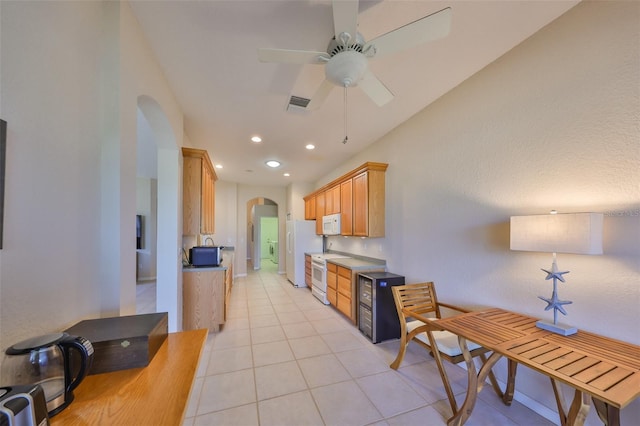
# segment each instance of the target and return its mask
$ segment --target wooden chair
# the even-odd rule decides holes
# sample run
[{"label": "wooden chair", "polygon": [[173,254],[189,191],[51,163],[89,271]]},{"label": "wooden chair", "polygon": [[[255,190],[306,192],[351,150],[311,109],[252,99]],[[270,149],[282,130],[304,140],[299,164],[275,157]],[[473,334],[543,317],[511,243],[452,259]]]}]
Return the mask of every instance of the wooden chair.
[{"label": "wooden chair", "polygon": [[[438,302],[433,282],[418,283],[391,287],[401,326],[401,336],[399,352],[395,360],[389,366],[394,369],[398,369],[405,355],[408,343],[413,341],[425,347],[434,357],[454,415],[459,410],[445,369],[442,363],[442,358],[455,364],[465,361],[456,336],[448,331],[438,330],[436,326],[414,319],[406,317],[404,309],[409,309],[414,312],[430,319],[441,319],[441,308],[446,308],[462,313],[470,311],[456,306]],[[509,359],[507,387],[503,394],[491,370],[488,376],[493,388],[506,405],[510,405],[513,397],[517,364]],[[485,353],[490,351],[468,340],[468,347],[472,357],[479,357],[483,363],[487,361]],[[432,348],[436,348],[435,352]]]}]

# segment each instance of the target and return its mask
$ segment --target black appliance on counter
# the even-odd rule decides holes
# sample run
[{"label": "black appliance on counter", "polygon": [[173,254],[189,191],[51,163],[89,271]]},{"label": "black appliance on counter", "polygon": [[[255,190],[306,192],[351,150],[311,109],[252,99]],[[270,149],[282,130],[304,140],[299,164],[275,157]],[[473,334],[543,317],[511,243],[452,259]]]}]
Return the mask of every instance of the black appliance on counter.
[{"label": "black appliance on counter", "polygon": [[189,261],[192,266],[197,267],[214,267],[219,266],[222,262],[222,251],[223,247],[217,246],[193,246],[189,251]]},{"label": "black appliance on counter", "polygon": [[369,272],[358,274],[358,326],[360,331],[374,343],[378,343],[383,341],[400,337],[400,325],[391,287],[405,284],[405,277],[387,272]]},{"label": "black appliance on counter", "polygon": [[50,424],[47,410],[45,397],[43,389],[40,385],[33,385],[7,386],[0,387],[0,426],[47,426]]}]

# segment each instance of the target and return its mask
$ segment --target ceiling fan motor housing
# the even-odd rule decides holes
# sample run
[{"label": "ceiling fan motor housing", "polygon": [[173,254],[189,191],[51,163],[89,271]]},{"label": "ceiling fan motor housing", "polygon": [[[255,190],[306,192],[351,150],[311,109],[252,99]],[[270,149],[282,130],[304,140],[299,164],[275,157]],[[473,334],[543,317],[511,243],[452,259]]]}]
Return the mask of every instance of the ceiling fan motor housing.
[{"label": "ceiling fan motor housing", "polygon": [[361,34],[357,33],[354,41],[353,38],[350,34],[346,33],[341,33],[337,40],[335,36],[331,39],[327,48],[327,52],[331,57],[343,51],[352,50],[362,52],[365,41]]},{"label": "ceiling fan motor housing", "polygon": [[344,87],[355,87],[367,71],[368,60],[362,53],[351,50],[346,50],[335,55],[328,61],[325,67],[325,74],[327,79],[336,85]]}]

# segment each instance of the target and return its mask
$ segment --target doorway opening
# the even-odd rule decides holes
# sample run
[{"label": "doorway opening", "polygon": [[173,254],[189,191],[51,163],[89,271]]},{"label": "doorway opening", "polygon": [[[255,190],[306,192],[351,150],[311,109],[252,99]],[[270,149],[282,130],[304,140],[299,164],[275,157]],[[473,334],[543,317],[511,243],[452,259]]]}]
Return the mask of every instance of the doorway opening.
[{"label": "doorway opening", "polygon": [[247,233],[249,237],[247,240],[248,266],[256,270],[263,268],[270,270],[277,270],[279,261],[279,245],[278,237],[279,233],[278,204],[269,198],[258,197],[247,201]]},{"label": "doorway opening", "polygon": [[137,163],[136,170],[137,174],[136,183],[136,313],[151,313],[156,312],[157,287],[156,283],[157,277],[157,196],[158,187],[157,170],[157,145],[151,127],[139,106],[137,112],[137,146],[136,159]]}]

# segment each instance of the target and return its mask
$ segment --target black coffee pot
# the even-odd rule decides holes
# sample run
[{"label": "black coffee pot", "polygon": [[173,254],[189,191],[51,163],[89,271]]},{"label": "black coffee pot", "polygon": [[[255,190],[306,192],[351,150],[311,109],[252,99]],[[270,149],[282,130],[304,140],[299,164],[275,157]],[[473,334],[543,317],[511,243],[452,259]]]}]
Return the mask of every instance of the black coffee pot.
[{"label": "black coffee pot", "polygon": [[55,333],[41,336],[25,340],[12,346],[5,351],[6,357],[2,365],[2,383],[16,385],[39,384],[44,390],[48,413],[51,417],[63,410],[74,400],[73,391],[80,383],[88,373],[93,359],[94,350],[90,341],[82,337],[70,335],[66,333]]}]

